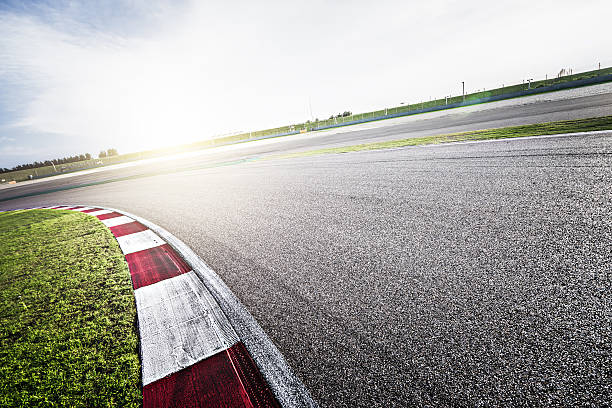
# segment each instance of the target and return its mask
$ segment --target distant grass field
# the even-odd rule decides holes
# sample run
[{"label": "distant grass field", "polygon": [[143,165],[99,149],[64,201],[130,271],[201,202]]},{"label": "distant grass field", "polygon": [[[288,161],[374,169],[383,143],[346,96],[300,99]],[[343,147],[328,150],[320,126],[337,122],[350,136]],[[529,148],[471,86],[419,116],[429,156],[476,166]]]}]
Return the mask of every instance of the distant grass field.
[{"label": "distant grass field", "polygon": [[276,156],[271,156],[267,159],[290,158],[335,153],[346,153],[359,151],[384,149],[464,141],[474,141],[535,136],[602,130],[612,130],[612,116],[584,119],[553,122],[538,124],[499,128],[431,136],[370,143],[339,147],[319,149]]},{"label": "distant grass field", "polygon": [[137,407],[141,405],[140,368],[136,327],[136,311],[127,264],[114,237],[98,220],[80,213],[50,210],[25,210],[0,214],[0,407],[112,407]]}]

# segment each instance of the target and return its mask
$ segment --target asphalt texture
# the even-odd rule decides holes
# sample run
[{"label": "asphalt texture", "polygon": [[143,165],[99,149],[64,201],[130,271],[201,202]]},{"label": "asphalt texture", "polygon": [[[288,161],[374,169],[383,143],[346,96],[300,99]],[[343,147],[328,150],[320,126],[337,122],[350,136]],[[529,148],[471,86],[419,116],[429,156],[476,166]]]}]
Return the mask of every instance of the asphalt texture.
[{"label": "asphalt texture", "polygon": [[[104,177],[110,182],[0,202],[0,208],[63,203],[111,206],[142,216],[174,233],[204,259],[221,277],[254,316],[322,407],[460,406],[607,406],[612,400],[610,365],[612,358],[612,252],[612,134],[542,137],[473,143],[460,143],[232,164],[219,167],[178,166],[175,173],[156,175],[142,170],[138,178],[112,182],[114,174],[90,174],[91,181]],[[410,128],[380,129],[351,136],[364,141],[386,132],[402,137]],[[52,182],[23,186],[41,192],[58,187]],[[20,193],[17,187],[0,191],[0,200]],[[62,180],[75,186],[89,180],[84,176]],[[426,130],[437,133],[443,123]]]}]

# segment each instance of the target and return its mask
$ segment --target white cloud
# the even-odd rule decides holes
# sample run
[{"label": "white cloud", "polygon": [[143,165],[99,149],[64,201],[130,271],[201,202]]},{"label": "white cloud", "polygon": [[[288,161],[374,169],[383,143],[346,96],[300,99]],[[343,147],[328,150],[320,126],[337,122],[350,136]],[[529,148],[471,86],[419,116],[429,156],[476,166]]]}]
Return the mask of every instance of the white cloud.
[{"label": "white cloud", "polygon": [[[7,156],[16,156],[18,157],[30,155],[38,155],[45,153],[40,149],[36,149],[29,146],[20,146],[12,144],[7,145],[3,144],[0,147],[0,154]],[[13,167],[10,165],[6,167]]]}]

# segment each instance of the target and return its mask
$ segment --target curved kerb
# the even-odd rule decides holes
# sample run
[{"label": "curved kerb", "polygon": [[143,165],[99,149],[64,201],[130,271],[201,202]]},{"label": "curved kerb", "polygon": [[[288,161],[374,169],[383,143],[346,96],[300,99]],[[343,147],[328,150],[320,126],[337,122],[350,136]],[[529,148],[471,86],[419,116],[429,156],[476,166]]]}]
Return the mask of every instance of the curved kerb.
[{"label": "curved kerb", "polygon": [[[95,216],[108,227],[117,239],[130,268],[138,313],[141,351],[144,406],[183,405],[175,399],[187,398],[186,405],[191,406],[207,405],[217,398],[224,398],[224,406],[247,406],[318,407],[300,380],[295,376],[279,351],[257,322],[215,272],[183,242],[161,227],[147,220],[124,211],[101,206],[63,205],[36,208],[72,210]],[[199,387],[192,384],[195,380],[208,381],[213,385]]]}]

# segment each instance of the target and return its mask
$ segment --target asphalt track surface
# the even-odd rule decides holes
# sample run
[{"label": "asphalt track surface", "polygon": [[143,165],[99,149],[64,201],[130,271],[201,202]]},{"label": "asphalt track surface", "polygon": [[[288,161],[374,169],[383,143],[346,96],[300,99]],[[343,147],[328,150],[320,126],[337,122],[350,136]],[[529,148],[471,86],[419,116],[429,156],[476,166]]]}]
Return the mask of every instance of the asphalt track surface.
[{"label": "asphalt track surface", "polygon": [[[204,156],[174,166],[175,173],[155,175],[151,167],[129,169],[136,178],[121,181],[113,171],[0,190],[0,199],[103,180],[111,182],[0,202],[0,208],[66,203],[110,206],[134,213],[164,227],[186,243],[217,272],[258,321],[321,406],[604,406],[611,401],[610,374],[612,327],[611,267],[612,217],[612,132],[593,136],[559,136],[415,147],[293,159],[258,161],[211,167]],[[546,107],[541,104],[506,109],[506,116],[498,112],[462,114],[382,128],[332,135],[322,143],[319,138],[241,149],[214,160],[225,161],[265,154],[382,138],[397,138],[490,127],[490,123],[531,123],[560,115],[584,117],[599,109],[610,114],[611,95]],[[167,172],[171,163],[159,164]]]}]

